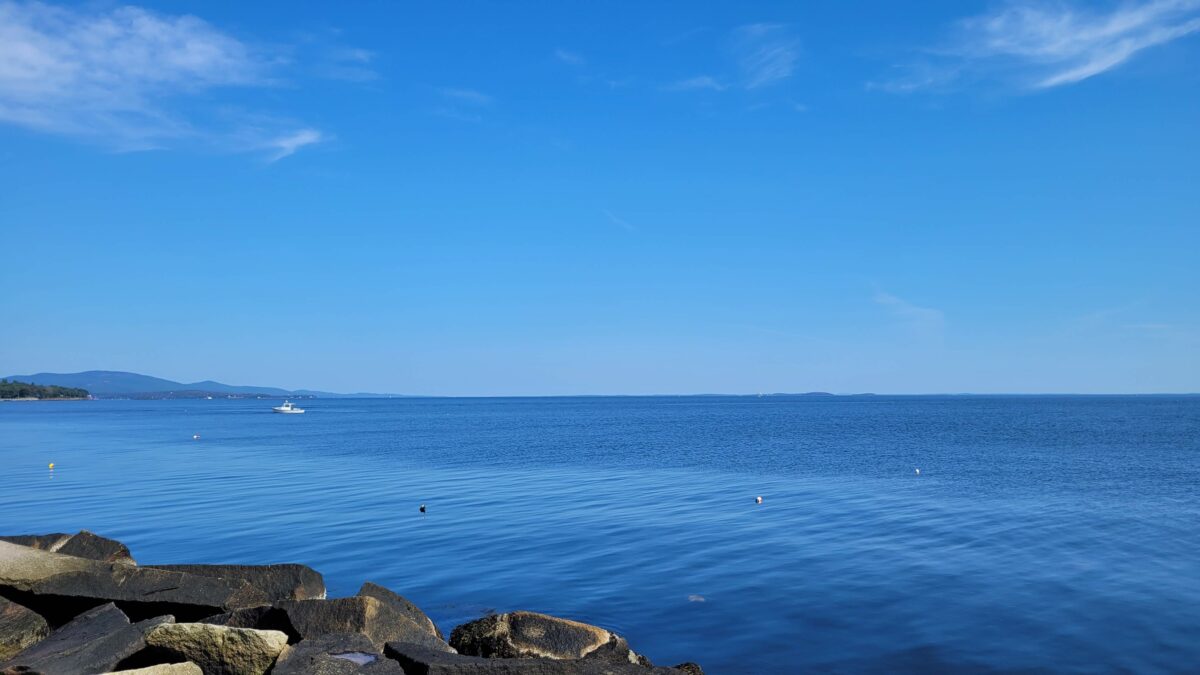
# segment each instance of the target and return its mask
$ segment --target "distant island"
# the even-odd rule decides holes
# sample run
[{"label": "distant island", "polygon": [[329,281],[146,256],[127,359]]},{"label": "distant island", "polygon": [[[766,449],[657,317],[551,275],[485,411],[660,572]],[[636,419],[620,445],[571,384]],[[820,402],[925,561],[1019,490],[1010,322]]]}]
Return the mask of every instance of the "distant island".
[{"label": "distant island", "polygon": [[27,382],[13,381],[6,379],[0,379],[0,400],[76,400],[90,398],[87,389],[49,385],[39,385]]},{"label": "distant island", "polygon": [[8,380],[37,383],[45,388],[78,391],[82,392],[81,396],[105,399],[137,399],[141,400],[227,398],[381,398],[393,395],[365,393],[345,394],[312,390],[288,390],[274,387],[230,385],[210,380],[191,383],[183,383],[130,372],[94,370],[75,373],[42,373],[8,376]]}]

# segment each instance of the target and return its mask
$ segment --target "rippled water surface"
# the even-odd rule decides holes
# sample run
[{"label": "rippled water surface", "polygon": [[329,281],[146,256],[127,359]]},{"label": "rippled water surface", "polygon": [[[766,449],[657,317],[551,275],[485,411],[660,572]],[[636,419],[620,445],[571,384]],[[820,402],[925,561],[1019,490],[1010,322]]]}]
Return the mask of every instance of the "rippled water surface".
[{"label": "rippled water surface", "polygon": [[0,531],[8,533],[91,530],[125,541],[141,562],[303,562],[323,572],[332,595],[353,594],[365,579],[389,586],[419,603],[444,630],[487,612],[529,608],[613,628],[658,664],[697,660],[711,673],[1078,671],[1197,672],[1200,662],[1200,397],[876,397],[825,399],[800,397],[314,400],[305,415],[273,415],[268,401],[109,401],[0,404]]}]

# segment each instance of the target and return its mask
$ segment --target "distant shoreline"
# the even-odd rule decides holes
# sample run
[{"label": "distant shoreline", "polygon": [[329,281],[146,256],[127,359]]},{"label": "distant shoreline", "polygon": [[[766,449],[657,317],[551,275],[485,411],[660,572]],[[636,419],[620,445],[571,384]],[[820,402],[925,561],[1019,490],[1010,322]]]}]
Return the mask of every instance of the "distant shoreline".
[{"label": "distant shoreline", "polygon": [[18,398],[0,398],[0,402],[7,402],[12,401],[16,402],[57,401],[82,401],[93,400],[86,397],[62,397],[48,398],[26,397],[20,397]]}]

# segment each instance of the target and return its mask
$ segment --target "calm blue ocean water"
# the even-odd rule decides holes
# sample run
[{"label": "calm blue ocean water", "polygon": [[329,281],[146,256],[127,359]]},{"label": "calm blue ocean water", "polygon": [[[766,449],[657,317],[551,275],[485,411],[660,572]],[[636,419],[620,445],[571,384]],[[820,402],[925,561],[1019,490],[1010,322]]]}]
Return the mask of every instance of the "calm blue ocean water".
[{"label": "calm blue ocean water", "polygon": [[353,594],[365,579],[384,584],[416,600],[445,630],[487,612],[528,608],[614,628],[657,663],[697,660],[711,673],[1077,671],[1200,672],[1200,397],[886,397],[823,399],[796,397],[307,400],[305,416],[271,415],[269,401],[115,401],[0,404],[0,532],[94,531],[126,541],[140,562],[304,562],[323,572],[332,595]]}]

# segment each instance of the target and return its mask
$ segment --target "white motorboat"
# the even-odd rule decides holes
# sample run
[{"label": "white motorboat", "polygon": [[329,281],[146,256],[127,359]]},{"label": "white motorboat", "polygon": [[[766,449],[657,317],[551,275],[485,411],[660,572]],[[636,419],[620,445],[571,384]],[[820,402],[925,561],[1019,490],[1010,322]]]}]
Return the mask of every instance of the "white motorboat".
[{"label": "white motorboat", "polygon": [[285,400],[282,405],[272,408],[272,411],[277,413],[296,414],[305,413],[304,409],[296,407],[289,401]]}]

